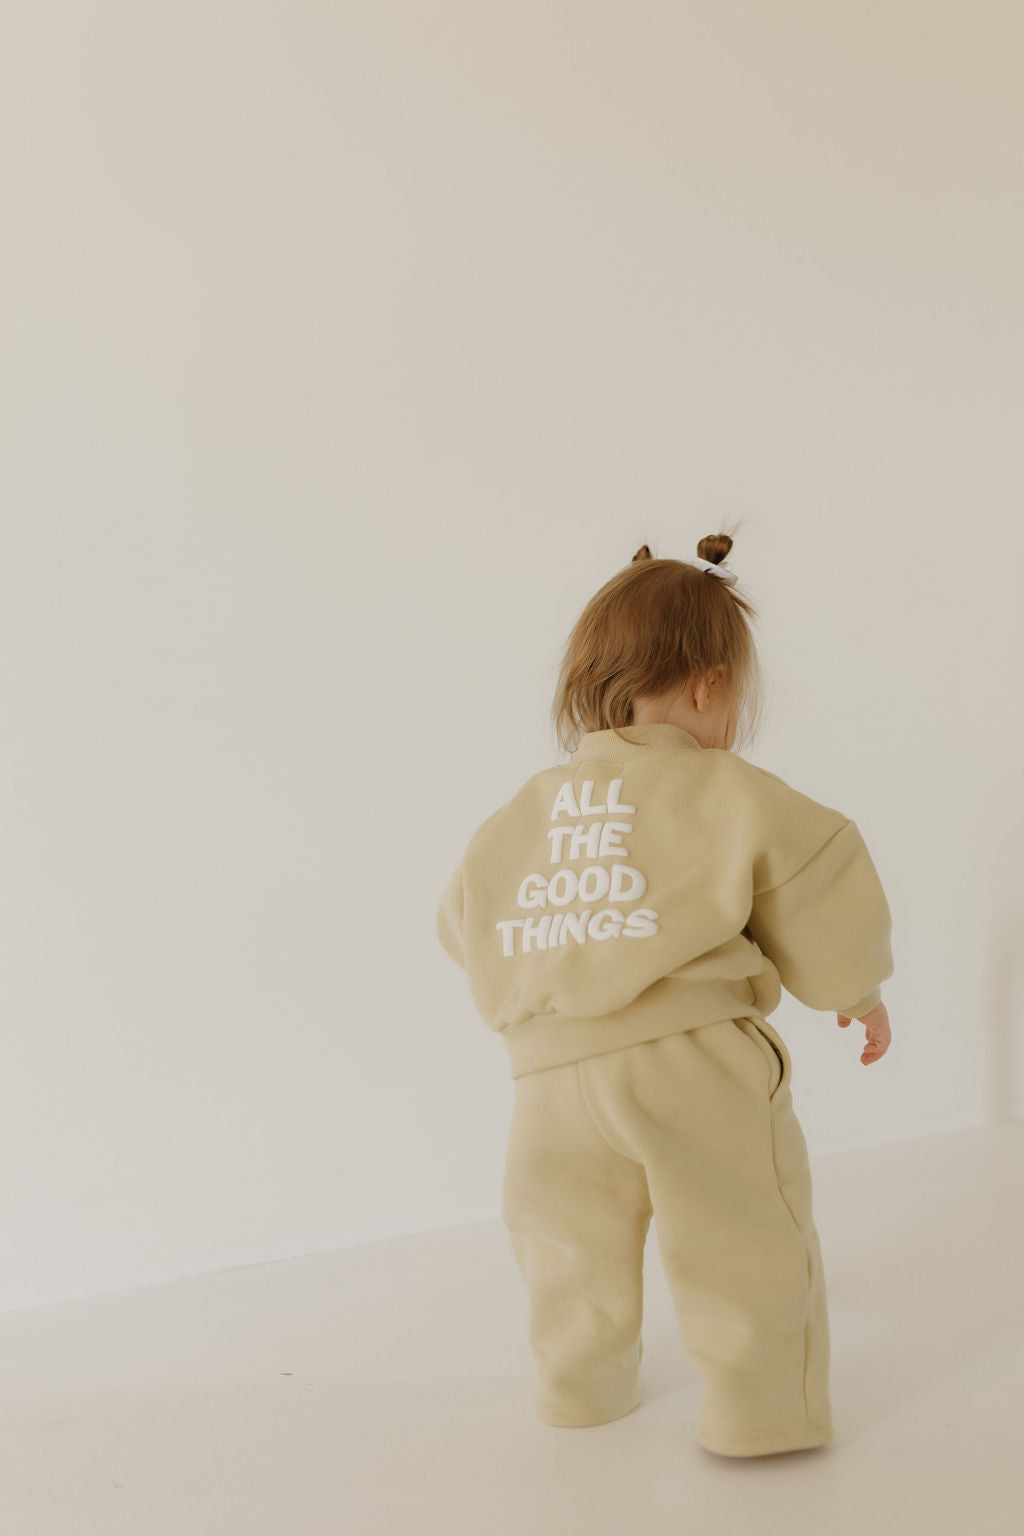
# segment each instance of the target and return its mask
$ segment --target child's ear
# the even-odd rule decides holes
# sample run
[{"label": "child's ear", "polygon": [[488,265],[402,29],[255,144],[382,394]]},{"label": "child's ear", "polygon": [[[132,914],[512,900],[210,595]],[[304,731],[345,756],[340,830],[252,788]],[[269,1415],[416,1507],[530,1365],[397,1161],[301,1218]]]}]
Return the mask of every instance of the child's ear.
[{"label": "child's ear", "polygon": [[693,687],[693,700],[698,711],[703,712],[709,707],[711,691],[716,679],[716,673],[712,670],[698,678]]}]

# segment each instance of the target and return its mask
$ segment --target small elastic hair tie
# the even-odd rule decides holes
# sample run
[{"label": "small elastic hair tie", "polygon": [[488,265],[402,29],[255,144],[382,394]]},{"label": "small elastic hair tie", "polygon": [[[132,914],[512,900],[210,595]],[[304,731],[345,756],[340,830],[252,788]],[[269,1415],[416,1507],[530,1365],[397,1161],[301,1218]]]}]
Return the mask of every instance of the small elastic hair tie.
[{"label": "small elastic hair tie", "polygon": [[739,579],[737,573],[725,561],[717,563],[708,561],[698,556],[688,562],[726,582],[730,586],[735,585]]}]

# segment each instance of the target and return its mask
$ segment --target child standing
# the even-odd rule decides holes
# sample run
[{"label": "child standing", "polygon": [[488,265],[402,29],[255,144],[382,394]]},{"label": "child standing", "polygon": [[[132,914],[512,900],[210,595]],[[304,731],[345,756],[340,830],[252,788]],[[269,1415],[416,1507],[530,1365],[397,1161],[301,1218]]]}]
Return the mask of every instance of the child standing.
[{"label": "child standing", "polygon": [[748,619],[754,612],[726,561],[733,539],[719,533],[700,540],[696,561],[653,558],[647,545],[589,601],[568,639],[552,714],[569,761],[536,773],[474,832],[437,908],[437,937],[466,973],[478,1012],[508,1045],[514,1092],[502,1192],[502,1214],[530,1299],[530,1342],[538,1372],[535,1411],[547,1425],[581,1427],[617,1419],[640,1405],[643,1251],[652,1215],[682,1338],[704,1384],[697,1443],[724,1456],[750,1456],[815,1447],[832,1439],[827,1302],[806,1145],[790,1096],[792,1058],[768,1017],[786,989],[806,1005],[866,1025],[865,1065],[880,1058],[891,1039],[879,984],[892,975],[891,915],[877,872],[856,823],[734,752],[739,727],[757,714],[757,659]]}]

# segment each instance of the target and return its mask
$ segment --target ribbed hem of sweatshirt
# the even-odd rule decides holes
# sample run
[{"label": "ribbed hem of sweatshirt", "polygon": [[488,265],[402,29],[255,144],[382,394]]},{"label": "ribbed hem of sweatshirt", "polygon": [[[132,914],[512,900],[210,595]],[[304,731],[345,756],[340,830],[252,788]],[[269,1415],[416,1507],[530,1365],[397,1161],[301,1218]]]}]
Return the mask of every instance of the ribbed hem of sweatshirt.
[{"label": "ribbed hem of sweatshirt", "polygon": [[610,728],[588,732],[581,739],[570,760],[573,763],[598,759],[623,762],[651,756],[658,752],[688,748],[700,751],[706,750],[692,734],[676,724],[667,721],[618,727],[627,740]]},{"label": "ribbed hem of sweatshirt", "polygon": [[591,1018],[573,1017],[556,1013],[534,1015],[523,1021],[507,1025],[499,1031],[508,1048],[513,1078],[725,1019],[762,1016],[752,1002],[752,988],[748,980],[720,980],[698,983],[677,980],[670,976],[659,979],[624,1008]]}]

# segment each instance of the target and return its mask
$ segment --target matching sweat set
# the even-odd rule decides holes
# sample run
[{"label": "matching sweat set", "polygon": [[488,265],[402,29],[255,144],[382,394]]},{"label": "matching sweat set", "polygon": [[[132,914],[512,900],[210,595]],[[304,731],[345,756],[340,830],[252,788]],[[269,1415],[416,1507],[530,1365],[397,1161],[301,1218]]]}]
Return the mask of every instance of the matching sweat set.
[{"label": "matching sweat set", "polygon": [[786,990],[810,1008],[861,1018],[880,1001],[880,984],[893,974],[890,908],[856,823],[731,751],[706,748],[675,723],[656,723],[587,732],[568,762],[536,773],[474,833],[437,906],[437,936],[464,971],[483,1022],[502,1035],[509,1049],[514,1095],[502,1189],[502,1217],[530,1297],[530,1345],[537,1368],[536,1413],[547,1425],[589,1426],[620,1418],[640,1404],[643,1249],[652,1215],[681,1336],[704,1387],[696,1433],[699,1444],[722,1455],[747,1456],[818,1446],[832,1438],[827,1301],[806,1144],[790,1098],[792,1058],[768,1017]]}]

